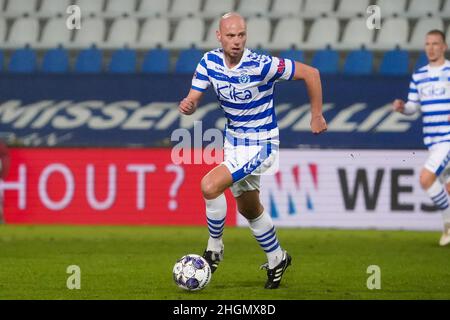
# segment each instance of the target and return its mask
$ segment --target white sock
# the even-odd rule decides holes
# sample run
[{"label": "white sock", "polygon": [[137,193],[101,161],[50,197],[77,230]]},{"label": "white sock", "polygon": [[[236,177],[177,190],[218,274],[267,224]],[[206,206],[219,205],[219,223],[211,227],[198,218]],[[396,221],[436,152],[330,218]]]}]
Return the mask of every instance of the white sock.
[{"label": "white sock", "polygon": [[437,178],[435,181],[426,191],[428,195],[433,201],[434,203],[441,211],[444,222],[445,223],[450,223],[450,209],[447,192],[446,191],[441,183],[440,183]]},{"label": "white sock", "polygon": [[279,243],[276,235],[276,231],[271,218],[268,214],[264,211],[260,216],[252,220],[248,220],[251,229],[253,234],[263,250],[264,250],[267,256],[270,270],[271,269],[278,265],[282,261],[283,255],[283,251]]},{"label": "white sock", "polygon": [[206,212],[208,228],[210,236],[208,240],[207,250],[209,251],[220,252],[223,248],[223,242],[222,238],[225,222],[227,207],[226,199],[223,193],[215,199],[209,200],[205,199],[206,207]]}]

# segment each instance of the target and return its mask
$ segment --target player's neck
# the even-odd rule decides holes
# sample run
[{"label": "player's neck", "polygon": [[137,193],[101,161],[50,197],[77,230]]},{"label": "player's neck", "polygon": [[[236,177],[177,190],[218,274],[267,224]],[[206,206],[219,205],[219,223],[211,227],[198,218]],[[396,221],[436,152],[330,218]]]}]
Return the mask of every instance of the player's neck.
[{"label": "player's neck", "polygon": [[442,57],[433,61],[429,61],[429,65],[432,67],[439,67],[445,64],[445,59],[446,61],[445,57]]},{"label": "player's neck", "polygon": [[225,54],[225,62],[227,66],[229,69],[233,68],[240,63],[241,59],[242,59],[243,53],[240,56],[236,57],[232,57],[228,55]]}]

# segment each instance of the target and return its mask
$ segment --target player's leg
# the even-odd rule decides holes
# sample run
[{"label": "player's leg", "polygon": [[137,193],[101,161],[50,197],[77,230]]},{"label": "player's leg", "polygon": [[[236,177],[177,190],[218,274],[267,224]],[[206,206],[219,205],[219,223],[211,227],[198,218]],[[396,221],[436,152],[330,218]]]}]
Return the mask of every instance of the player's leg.
[{"label": "player's leg", "polygon": [[268,278],[264,288],[273,289],[278,288],[285,270],[291,263],[291,258],[287,252],[283,250],[278,240],[275,227],[271,217],[265,210],[260,201],[259,194],[259,176],[249,176],[245,179],[232,187],[233,194],[236,194],[236,200],[239,213],[247,219],[251,230],[255,238],[258,242],[261,248],[266,254],[268,262],[262,266],[267,270],[267,274]]},{"label": "player's leg", "polygon": [[439,243],[442,246],[446,245],[450,243],[450,209],[447,191],[444,186],[438,178],[448,164],[449,146],[445,144],[441,146],[436,146],[430,150],[430,155],[426,162],[424,167],[421,172],[420,177],[420,184],[441,212],[444,225],[444,231]]},{"label": "player's leg", "polygon": [[222,237],[224,228],[227,208],[226,197],[225,199],[224,191],[232,185],[232,177],[227,167],[223,165],[219,165],[204,176],[201,182],[201,188],[203,196],[205,200],[206,208],[206,215],[209,234],[208,244],[203,256],[211,266],[211,271],[214,272],[217,268],[219,263],[223,258],[224,245]]}]

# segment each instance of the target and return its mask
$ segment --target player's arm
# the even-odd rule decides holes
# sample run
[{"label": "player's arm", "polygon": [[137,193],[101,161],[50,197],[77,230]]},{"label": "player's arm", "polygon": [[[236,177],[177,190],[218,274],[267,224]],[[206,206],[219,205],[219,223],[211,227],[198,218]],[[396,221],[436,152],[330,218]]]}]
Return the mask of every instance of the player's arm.
[{"label": "player's arm", "polygon": [[315,68],[302,63],[295,61],[295,72],[292,80],[304,80],[305,82],[310,100],[311,108],[311,129],[314,134],[318,134],[327,130],[327,125],[322,113],[322,89],[320,75],[319,71]]},{"label": "player's arm", "polygon": [[203,92],[194,89],[190,89],[189,93],[188,94],[179,104],[179,110],[182,114],[186,115],[190,115],[195,112],[198,105],[203,96]]},{"label": "player's arm", "polygon": [[420,105],[419,100],[420,99],[416,85],[416,83],[413,78],[410,83],[408,98],[408,102],[406,102],[400,99],[395,99],[393,102],[393,110],[400,113],[407,115],[411,115],[418,111]]}]

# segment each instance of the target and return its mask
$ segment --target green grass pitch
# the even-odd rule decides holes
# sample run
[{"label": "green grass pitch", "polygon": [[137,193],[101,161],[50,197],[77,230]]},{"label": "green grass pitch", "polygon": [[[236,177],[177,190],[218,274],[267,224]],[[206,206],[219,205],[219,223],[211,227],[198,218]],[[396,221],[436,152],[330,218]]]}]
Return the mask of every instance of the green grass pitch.
[{"label": "green grass pitch", "polygon": [[[188,253],[202,253],[208,236],[206,227],[42,226],[7,226],[0,226],[0,299],[179,299],[183,300],[196,299],[403,299],[450,299],[450,247],[440,248],[437,243],[440,234],[436,232],[386,231],[359,231],[316,229],[278,229],[278,236],[284,248],[290,252],[293,258],[293,265],[288,269],[278,290],[264,290],[265,272],[258,268],[265,261],[265,256],[247,228],[226,228],[224,237],[225,245],[225,259],[206,288],[198,292],[186,292],[176,286],[172,279],[172,268],[177,258]],[[81,290],[69,290],[66,286],[67,278],[71,275],[65,272],[69,264],[81,267]],[[368,277],[367,267],[371,265],[378,265],[381,270],[381,290],[368,290],[366,284]]]}]

